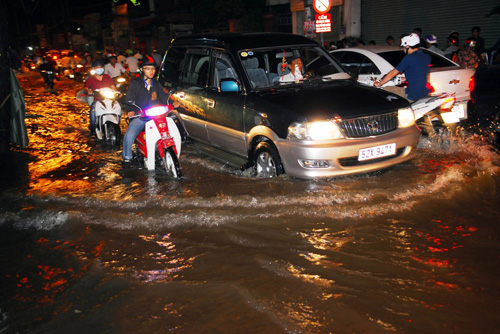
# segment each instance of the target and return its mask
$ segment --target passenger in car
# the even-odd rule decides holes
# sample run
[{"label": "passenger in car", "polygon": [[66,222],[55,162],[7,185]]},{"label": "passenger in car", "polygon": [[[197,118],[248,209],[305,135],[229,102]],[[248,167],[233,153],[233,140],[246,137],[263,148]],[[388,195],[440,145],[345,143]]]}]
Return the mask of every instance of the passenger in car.
[{"label": "passenger in car", "polygon": [[297,57],[297,58],[293,59],[290,65],[287,65],[286,67],[281,64],[282,68],[280,80],[282,82],[296,82],[304,79],[303,73],[304,69],[304,67],[301,59]]}]

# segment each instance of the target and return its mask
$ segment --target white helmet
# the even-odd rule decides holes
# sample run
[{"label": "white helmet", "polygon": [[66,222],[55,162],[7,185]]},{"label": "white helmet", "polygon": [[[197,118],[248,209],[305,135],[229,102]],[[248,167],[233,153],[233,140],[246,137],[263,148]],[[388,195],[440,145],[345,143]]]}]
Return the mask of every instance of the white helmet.
[{"label": "white helmet", "polygon": [[409,35],[402,38],[401,42],[401,46],[404,47],[408,46],[413,47],[419,44],[420,42],[420,38],[417,34],[413,33]]}]

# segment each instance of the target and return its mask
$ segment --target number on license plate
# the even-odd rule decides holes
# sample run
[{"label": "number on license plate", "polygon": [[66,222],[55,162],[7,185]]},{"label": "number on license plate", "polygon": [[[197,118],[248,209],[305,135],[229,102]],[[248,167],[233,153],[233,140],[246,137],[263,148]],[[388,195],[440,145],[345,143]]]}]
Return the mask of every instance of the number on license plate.
[{"label": "number on license plate", "polygon": [[390,143],[392,144],[389,144],[373,147],[362,149],[359,151],[358,160],[361,161],[379,158],[379,157],[383,157],[393,155],[395,155],[396,151],[396,144],[394,143]]}]

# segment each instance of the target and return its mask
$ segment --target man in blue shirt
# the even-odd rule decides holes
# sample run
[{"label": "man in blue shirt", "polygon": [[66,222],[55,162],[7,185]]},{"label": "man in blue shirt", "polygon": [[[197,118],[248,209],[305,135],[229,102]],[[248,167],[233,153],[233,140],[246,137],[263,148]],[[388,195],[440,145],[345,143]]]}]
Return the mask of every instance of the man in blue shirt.
[{"label": "man in blue shirt", "polygon": [[429,69],[429,65],[431,61],[431,57],[419,49],[420,39],[418,35],[413,33],[408,36],[403,37],[401,44],[406,55],[400,63],[392,70],[383,77],[381,81],[375,81],[374,85],[377,87],[381,87],[399,73],[404,73],[408,84],[406,91],[407,98],[411,101],[415,101],[428,95],[429,91],[426,85],[428,79]]}]

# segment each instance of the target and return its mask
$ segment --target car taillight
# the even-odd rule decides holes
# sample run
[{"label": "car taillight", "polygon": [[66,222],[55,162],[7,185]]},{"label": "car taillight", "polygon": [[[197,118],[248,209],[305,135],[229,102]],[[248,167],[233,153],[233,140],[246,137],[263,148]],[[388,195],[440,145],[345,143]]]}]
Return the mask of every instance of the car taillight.
[{"label": "car taillight", "polygon": [[426,84],[426,88],[428,89],[430,94],[434,93],[435,91],[435,89],[430,82],[427,82]]},{"label": "car taillight", "polygon": [[473,75],[469,80],[469,90],[471,99],[474,103],[474,93],[473,95],[475,88],[475,78]]}]

